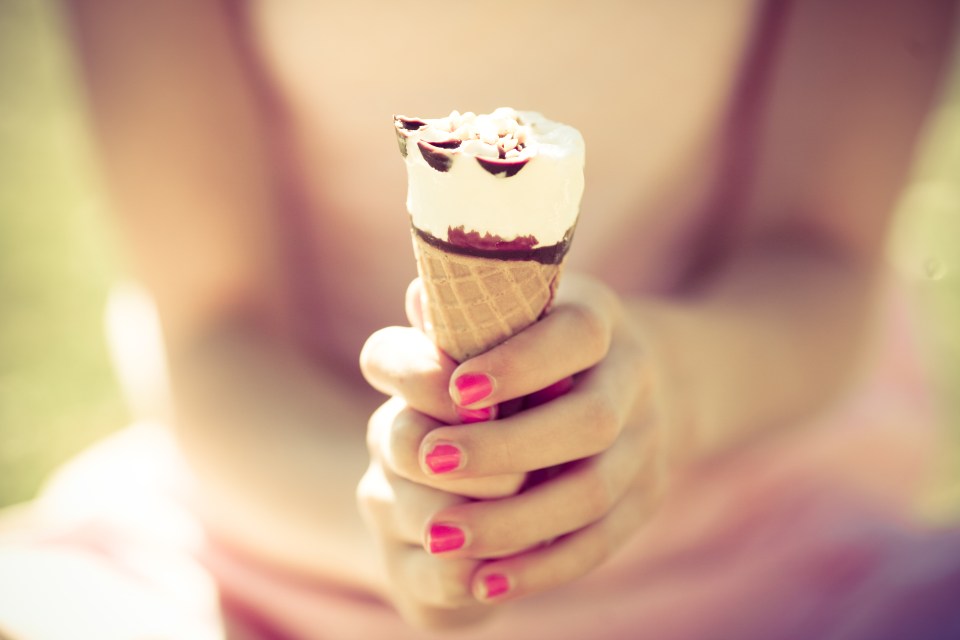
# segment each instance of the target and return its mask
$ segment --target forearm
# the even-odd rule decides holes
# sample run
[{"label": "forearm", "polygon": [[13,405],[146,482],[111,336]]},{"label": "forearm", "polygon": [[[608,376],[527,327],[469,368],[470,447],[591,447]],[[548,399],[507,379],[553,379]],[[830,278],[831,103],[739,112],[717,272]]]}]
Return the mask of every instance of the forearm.
[{"label": "forearm", "polygon": [[875,267],[847,258],[811,241],[771,241],[743,250],[686,296],[638,301],[631,305],[632,318],[649,349],[655,392],[675,455],[685,458],[709,454],[755,435],[790,425],[823,407],[851,382],[864,341],[875,288]]},{"label": "forearm", "polygon": [[369,590],[380,591],[381,581],[374,548],[355,505],[355,488],[368,463],[364,439],[366,423],[373,403],[369,393],[331,370],[311,363],[291,349],[274,343],[263,333],[241,326],[222,326],[169,349],[171,377],[177,407],[177,436],[200,482],[201,510],[213,535],[258,557],[288,570],[328,578]]},{"label": "forearm", "polygon": [[168,2],[147,4],[104,0],[75,0],[67,5],[104,173],[134,273],[146,285],[157,304],[164,330],[177,415],[177,435],[205,491],[203,510],[213,534],[283,566],[367,586],[375,583],[371,551],[354,503],[355,486],[366,466],[364,429],[372,405],[355,386],[282,344],[290,317],[278,212],[283,202],[276,192],[269,120],[262,111],[265,98],[246,57],[242,31],[228,8],[219,3]]}]

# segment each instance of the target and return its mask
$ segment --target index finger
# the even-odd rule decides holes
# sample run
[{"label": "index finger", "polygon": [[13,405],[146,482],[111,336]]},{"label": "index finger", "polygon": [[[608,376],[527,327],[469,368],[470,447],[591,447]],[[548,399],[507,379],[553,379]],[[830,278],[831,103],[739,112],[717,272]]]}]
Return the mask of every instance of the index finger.
[{"label": "index finger", "polygon": [[566,291],[566,297],[546,317],[492,349],[459,365],[453,373],[448,391],[455,404],[472,409],[484,408],[509,400],[529,395],[594,366],[607,355],[614,329],[620,321],[621,309],[618,297],[603,285],[585,278],[572,277]]},{"label": "index finger", "polygon": [[363,346],[360,356],[360,367],[365,378],[370,385],[384,394],[403,398],[409,406],[444,423],[453,424],[460,422],[453,403],[447,392],[448,379],[456,364],[433,344],[420,330],[410,327],[387,327],[372,334]]},{"label": "index finger", "polygon": [[[444,474],[450,478],[486,476],[532,471],[595,455],[611,446],[618,438],[625,424],[634,417],[636,408],[641,406],[649,384],[649,374],[643,357],[636,346],[625,344],[609,354],[601,363],[580,376],[570,392],[550,402],[496,422],[496,426],[471,424],[454,427],[439,427],[427,433],[420,445],[419,459],[421,467],[427,474]],[[446,465],[446,458],[456,453],[457,466]]]}]

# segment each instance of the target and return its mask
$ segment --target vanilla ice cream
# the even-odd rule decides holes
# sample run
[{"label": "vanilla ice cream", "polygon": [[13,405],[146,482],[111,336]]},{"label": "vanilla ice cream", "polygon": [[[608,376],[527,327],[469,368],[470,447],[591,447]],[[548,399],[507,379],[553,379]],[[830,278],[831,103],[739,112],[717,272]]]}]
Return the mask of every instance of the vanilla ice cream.
[{"label": "vanilla ice cream", "polygon": [[453,112],[445,118],[425,119],[394,116],[395,131],[408,173],[407,207],[411,217],[411,235],[424,293],[424,330],[434,343],[458,363],[496,346],[549,314],[577,221],[583,188],[584,142],[576,128],[550,121],[538,113],[502,108],[483,115]]},{"label": "vanilla ice cream", "polygon": [[583,138],[575,128],[548,120],[539,113],[501,108],[489,114],[459,113],[455,111],[445,118],[425,119],[396,116],[394,120],[399,144],[407,164],[408,184],[407,206],[414,229],[434,242],[481,251],[534,252],[559,263],[565,253],[577,221],[584,182],[583,171],[585,155]]}]

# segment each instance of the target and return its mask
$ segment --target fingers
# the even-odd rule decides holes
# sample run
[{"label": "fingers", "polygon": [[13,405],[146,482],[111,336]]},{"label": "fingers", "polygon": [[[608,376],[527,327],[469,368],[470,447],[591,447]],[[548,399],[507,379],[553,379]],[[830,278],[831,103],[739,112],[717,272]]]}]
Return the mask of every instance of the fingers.
[{"label": "fingers", "polygon": [[536,392],[558,381],[590,368],[602,360],[608,352],[614,328],[619,322],[621,311],[618,299],[609,289],[595,283],[590,286],[578,285],[574,277],[575,300],[558,304],[548,316],[497,347],[462,364],[453,371],[448,392],[456,404],[473,409],[483,408]]},{"label": "fingers", "polygon": [[417,626],[439,629],[462,626],[473,623],[489,614],[489,610],[479,605],[471,593],[470,582],[479,562],[469,559],[439,559],[425,552],[422,545],[422,532],[433,513],[465,504],[468,499],[404,479],[395,474],[384,464],[379,441],[392,430],[398,416],[406,416],[411,424],[421,423],[425,429],[436,422],[406,407],[401,399],[394,398],[380,408],[371,420],[368,441],[371,451],[371,464],[357,488],[357,499],[360,510],[379,543],[379,547],[390,582],[394,603],[406,619]]},{"label": "fingers", "polygon": [[461,421],[447,392],[450,375],[457,364],[441,351],[417,328],[387,327],[376,332],[368,338],[360,354],[361,371],[370,385],[384,394],[403,398],[408,405],[419,411],[448,424],[456,424]]},{"label": "fingers", "polygon": [[425,552],[420,539],[424,523],[431,512],[464,501],[444,492],[434,490],[393,476],[380,465],[372,464],[358,486],[358,503],[368,524],[377,537],[389,580],[396,587],[393,591],[395,604],[405,618],[415,625],[428,628],[448,628],[470,624],[487,614],[479,608],[471,592],[471,578],[477,567],[477,561],[468,559],[439,559]]},{"label": "fingers", "polygon": [[[564,393],[569,387],[573,375],[592,367],[605,358],[621,314],[618,298],[608,289],[597,283],[571,276],[566,302],[561,302],[549,316],[499,346],[458,366],[432,343],[421,330],[414,328],[388,327],[373,334],[361,350],[360,363],[365,377],[372,386],[385,394],[403,397],[411,407],[449,424],[483,422],[509,413],[510,402],[531,395],[529,405],[536,405]],[[422,326],[422,284],[416,278],[408,288],[406,298],[407,315],[414,326]]]},{"label": "fingers", "polygon": [[[432,553],[456,557],[484,559],[506,557],[586,527],[604,518],[620,501],[645,468],[652,469],[651,460],[655,442],[643,429],[625,430],[617,443],[601,455],[569,465],[554,476],[514,497],[503,500],[461,503],[434,512],[427,525],[424,537],[425,548]],[[654,488],[654,481],[647,485]]]},{"label": "fingers", "polygon": [[395,542],[421,547],[423,531],[434,514],[444,509],[466,502],[466,498],[407,481],[396,476],[379,464],[371,464],[357,487],[358,504],[367,522],[372,524],[381,537]]},{"label": "fingers", "polygon": [[562,585],[584,575],[603,563],[625,543],[650,515],[656,501],[640,486],[634,486],[605,518],[553,542],[505,559],[484,563],[472,578],[471,589],[476,599],[485,602],[497,602],[543,591]]},{"label": "fingers", "polygon": [[[470,580],[470,590],[477,600],[493,603],[554,588],[582,576],[602,564],[640,528],[659,503],[662,491],[654,464],[656,439],[641,429],[629,429],[611,450],[592,460],[578,462],[556,477],[518,496],[497,502],[464,503],[439,510],[429,522],[426,540],[427,550],[439,558],[460,561],[470,558],[483,560]],[[436,530],[445,535],[435,541],[430,535]],[[456,536],[450,530],[462,530]]]},{"label": "fingers", "polygon": [[[444,626],[470,620],[479,614],[474,607],[477,601],[491,603],[520,597],[554,588],[580,577],[602,564],[649,518],[657,499],[656,491],[641,483],[631,483],[603,517],[554,540],[530,546],[521,552],[490,560],[478,560],[468,556],[434,550],[429,553],[422,548],[397,541],[388,541],[384,546],[389,574],[394,583],[402,586],[399,607],[407,619],[426,626]],[[444,516],[475,505],[455,505],[442,511]],[[461,611],[443,623],[445,616],[434,609]],[[476,543],[482,533],[478,532],[476,538],[468,543]],[[517,524],[521,526],[531,521],[527,519]]]},{"label": "fingers", "polygon": [[[492,601],[536,592],[567,582],[601,563],[643,521],[657,491],[642,479],[651,463],[654,438],[634,419],[647,391],[649,374],[637,339],[625,330],[618,298],[601,284],[573,279],[568,298],[559,302],[551,315],[494,349],[458,366],[434,347],[419,329],[388,328],[373,335],[360,355],[364,374],[374,387],[395,397],[376,414],[367,433],[374,463],[361,485],[367,512],[388,544],[392,574],[408,588],[412,610],[468,606],[473,599]],[[407,312],[413,326],[422,326],[420,282],[415,280],[407,291]],[[456,426],[463,408],[490,416],[497,407],[500,421]],[[528,471],[554,475],[519,492]],[[525,409],[512,415],[504,407],[523,398]],[[511,483],[491,492],[489,482]],[[463,496],[500,499],[474,501]]]},{"label": "fingers", "polygon": [[647,371],[642,354],[627,340],[601,362],[579,378],[573,389],[565,395],[532,410],[524,411],[495,423],[436,428],[426,434],[420,444],[419,465],[424,474],[452,478],[478,477],[537,470],[592,456],[607,449],[618,439],[625,423],[641,400],[649,384]]},{"label": "fingers", "polygon": [[402,399],[394,397],[380,407],[371,418],[367,434],[367,445],[372,457],[381,463],[393,474],[411,482],[470,498],[493,498],[515,494],[521,488],[526,476],[521,473],[506,474],[493,477],[463,478],[453,478],[434,473],[425,473],[420,465],[418,452],[424,439],[434,430],[441,427],[441,423],[408,407]]},{"label": "fingers", "polygon": [[[470,608],[473,599],[494,602],[553,588],[584,574],[605,561],[646,518],[661,494],[656,479],[656,431],[632,425],[603,454],[567,465],[559,474],[513,497],[492,501],[470,501],[398,477],[383,467],[373,463],[359,490],[364,512],[382,538],[391,574],[402,591],[408,620],[423,616],[432,627],[439,619],[434,608]],[[451,620],[465,619],[455,614]]]},{"label": "fingers", "polygon": [[477,604],[471,589],[471,578],[477,567],[477,562],[469,560],[447,560],[431,556],[418,547],[396,545],[389,550],[387,569],[395,583],[404,585],[405,589],[404,599],[417,607],[458,608]]},{"label": "fingers", "polygon": [[423,306],[422,298],[423,292],[422,280],[418,277],[411,281],[406,291],[405,298],[405,309],[407,317],[412,327],[416,328],[423,331],[424,327]]}]

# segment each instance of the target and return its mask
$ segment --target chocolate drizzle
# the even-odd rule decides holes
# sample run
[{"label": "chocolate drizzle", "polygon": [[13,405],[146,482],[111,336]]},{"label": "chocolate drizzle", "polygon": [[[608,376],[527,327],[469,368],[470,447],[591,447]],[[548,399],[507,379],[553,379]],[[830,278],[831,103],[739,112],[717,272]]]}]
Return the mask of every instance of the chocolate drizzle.
[{"label": "chocolate drizzle", "polygon": [[407,140],[411,134],[406,132],[418,130],[427,124],[425,121],[413,118],[408,118],[404,116],[394,116],[395,131],[400,152],[403,157],[407,157]]},{"label": "chocolate drizzle", "polygon": [[448,150],[457,149],[462,143],[460,139],[451,138],[451,139],[440,141],[430,141],[429,144],[433,146]]},{"label": "chocolate drizzle", "polygon": [[504,240],[501,236],[487,232],[482,235],[476,230],[466,231],[464,225],[455,227],[449,226],[447,232],[447,242],[457,246],[482,250],[504,251],[519,250],[530,250],[539,244],[535,236],[531,235],[519,236],[511,240]]},{"label": "chocolate drizzle", "polygon": [[514,261],[534,261],[544,264],[557,264],[561,263],[569,248],[574,232],[574,226],[569,229],[561,241],[553,245],[523,249],[483,249],[455,244],[442,240],[431,234],[413,227],[414,233],[426,243],[443,251],[457,254],[490,259]]},{"label": "chocolate drizzle", "polygon": [[517,174],[526,164],[530,158],[525,158],[521,160],[505,159],[494,159],[477,156],[476,159],[482,168],[495,176],[511,177]]},{"label": "chocolate drizzle", "polygon": [[404,116],[395,116],[395,122],[405,130],[418,130],[427,124],[426,122],[420,119],[412,118],[408,118]]},{"label": "chocolate drizzle", "polygon": [[429,166],[440,172],[447,172],[452,165],[453,158],[451,153],[448,148],[429,143],[421,140],[417,143],[423,157]]},{"label": "chocolate drizzle", "polygon": [[[431,130],[431,124],[423,119],[394,115],[394,125],[399,149],[404,159],[408,155],[409,140],[414,137],[426,163],[435,170],[441,172],[448,172],[464,140],[454,137],[443,139],[424,140],[420,138],[426,131],[432,139],[440,137],[446,132]],[[524,149],[525,145],[522,139],[510,137],[512,133],[505,138],[502,137],[496,148],[499,153],[499,159],[477,155],[472,151],[466,154],[473,156],[481,167],[493,176],[504,178],[515,176],[526,164],[530,158],[507,157],[508,152],[513,154]],[[518,125],[523,125],[522,121],[517,115],[515,119]],[[474,134],[470,142],[480,139]]]}]

